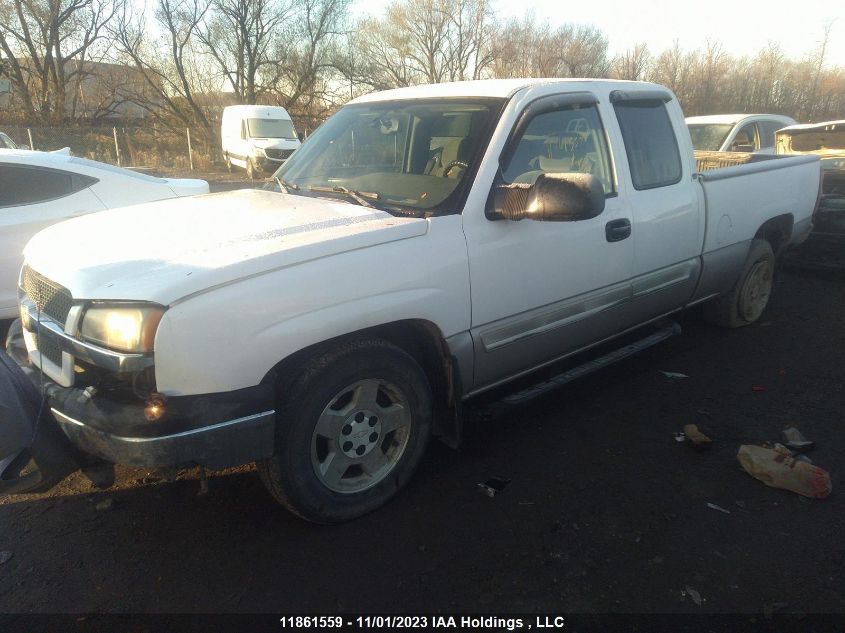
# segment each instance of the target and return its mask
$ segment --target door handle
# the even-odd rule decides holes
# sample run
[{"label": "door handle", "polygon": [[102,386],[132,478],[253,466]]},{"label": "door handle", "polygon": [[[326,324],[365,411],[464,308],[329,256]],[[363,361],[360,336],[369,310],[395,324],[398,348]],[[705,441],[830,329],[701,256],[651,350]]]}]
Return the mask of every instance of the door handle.
[{"label": "door handle", "polygon": [[631,233],[631,222],[627,219],[618,219],[607,222],[605,229],[606,231],[606,238],[608,242],[615,242],[623,240],[629,237]]}]

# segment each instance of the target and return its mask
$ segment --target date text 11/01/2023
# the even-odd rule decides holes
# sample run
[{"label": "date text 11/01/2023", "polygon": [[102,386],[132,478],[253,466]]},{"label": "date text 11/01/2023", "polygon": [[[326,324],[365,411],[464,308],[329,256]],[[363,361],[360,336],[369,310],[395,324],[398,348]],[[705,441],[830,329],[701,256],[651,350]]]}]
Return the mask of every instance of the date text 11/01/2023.
[{"label": "date text 11/01/2023", "polygon": [[340,616],[284,616],[278,620],[283,629],[358,630],[383,629],[383,630],[444,628],[442,629],[501,630],[513,631],[539,629],[565,629],[565,618],[561,616],[535,616],[531,618],[488,616],[400,616],[380,615],[378,616],[357,616],[353,618],[347,618]]}]

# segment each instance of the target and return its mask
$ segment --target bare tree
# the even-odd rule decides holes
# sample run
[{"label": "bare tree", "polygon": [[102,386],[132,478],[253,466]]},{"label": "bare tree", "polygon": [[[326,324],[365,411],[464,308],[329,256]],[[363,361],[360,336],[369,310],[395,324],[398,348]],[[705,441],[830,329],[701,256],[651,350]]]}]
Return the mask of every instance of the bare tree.
[{"label": "bare tree", "polygon": [[651,57],[646,43],[638,43],[632,48],[617,56],[613,59],[611,74],[614,78],[628,80],[641,80],[647,75],[651,61]]},{"label": "bare tree", "polygon": [[326,95],[332,92],[331,84],[336,70],[337,48],[342,44],[342,37],[347,30],[346,17],[350,0],[297,0],[290,21],[291,28],[285,34],[277,34],[274,40],[274,56],[276,63],[267,69],[266,84],[272,87],[272,98],[278,103],[297,112],[309,111],[314,108],[325,109],[329,106]]},{"label": "bare tree", "polygon": [[106,27],[124,0],[5,0],[0,6],[0,50],[3,66],[25,110],[32,116],[47,120],[60,120],[74,113],[68,107],[68,98],[86,75],[86,61],[93,55],[103,53],[94,49]]},{"label": "bare tree", "polygon": [[193,49],[192,43],[210,7],[209,0],[158,0],[154,16],[163,36],[157,40],[149,40],[144,16],[127,7],[115,22],[111,31],[116,45],[118,58],[134,66],[143,78],[143,86],[133,90],[132,98],[165,125],[172,127],[174,120],[186,125],[198,125],[206,138],[211,138],[216,134],[197,98],[197,93],[209,87],[208,73],[197,72],[200,59]]},{"label": "bare tree", "polygon": [[267,89],[260,81],[261,71],[276,62],[271,56],[275,41],[293,11],[293,5],[286,0],[211,0],[211,9],[196,32],[206,51],[212,56],[219,66],[223,75],[240,102],[254,104]]}]

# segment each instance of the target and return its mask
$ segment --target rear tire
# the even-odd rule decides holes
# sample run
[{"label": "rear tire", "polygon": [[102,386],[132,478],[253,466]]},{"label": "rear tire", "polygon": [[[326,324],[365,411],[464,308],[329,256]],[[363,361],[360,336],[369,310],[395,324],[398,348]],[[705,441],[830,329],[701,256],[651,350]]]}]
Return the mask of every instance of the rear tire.
[{"label": "rear tire", "polygon": [[368,338],[349,342],[315,356],[306,363],[291,384],[279,386],[275,456],[257,465],[262,480],[273,497],[296,515],[310,521],[330,524],[352,520],[376,509],[393,497],[408,481],[420,462],[431,434],[432,400],[430,387],[425,374],[416,361],[400,348],[380,339]]},{"label": "rear tire", "polygon": [[231,160],[228,154],[228,153],[224,155],[225,167],[226,165],[227,172],[231,173],[232,171],[232,165]]},{"label": "rear tire", "polygon": [[754,239],[741,274],[735,286],[730,292],[707,303],[705,307],[705,319],[716,325],[728,328],[737,328],[756,322],[764,312],[771,294],[775,264],[775,258],[770,242],[760,239]]}]

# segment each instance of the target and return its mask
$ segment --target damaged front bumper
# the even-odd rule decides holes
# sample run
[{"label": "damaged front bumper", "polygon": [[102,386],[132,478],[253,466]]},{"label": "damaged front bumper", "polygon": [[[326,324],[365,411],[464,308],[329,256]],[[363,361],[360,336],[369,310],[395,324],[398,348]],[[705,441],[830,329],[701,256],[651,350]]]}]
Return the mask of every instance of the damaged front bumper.
[{"label": "damaged front bumper", "polygon": [[225,393],[170,397],[162,400],[155,421],[150,421],[144,409],[150,404],[124,389],[73,386],[64,388],[36,369],[20,351],[24,345],[19,328],[10,338],[7,345],[18,366],[45,399],[43,409],[51,414],[50,421],[82,456],[92,456],[115,464],[150,468],[198,464],[215,470],[271,457],[274,451],[275,421],[273,389],[267,384]]}]

